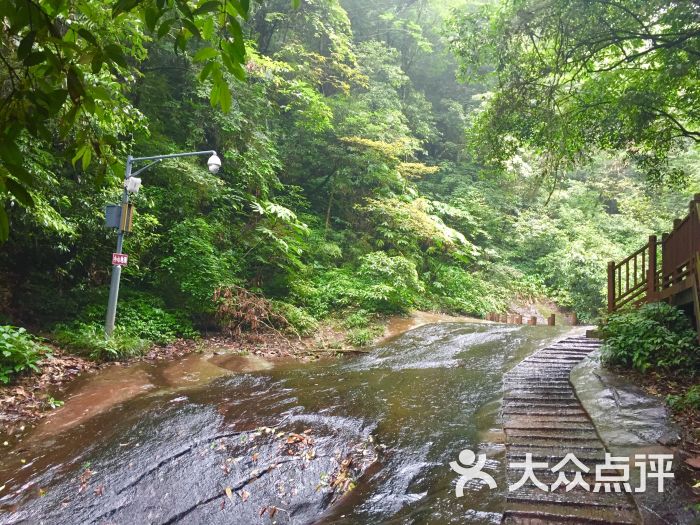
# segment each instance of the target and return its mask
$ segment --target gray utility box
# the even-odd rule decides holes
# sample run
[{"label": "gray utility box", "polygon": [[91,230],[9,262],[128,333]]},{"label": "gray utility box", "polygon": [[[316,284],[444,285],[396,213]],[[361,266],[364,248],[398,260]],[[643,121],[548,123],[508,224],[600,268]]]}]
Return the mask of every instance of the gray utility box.
[{"label": "gray utility box", "polygon": [[115,228],[115,229],[120,227],[121,219],[122,205],[107,205],[105,208],[105,227],[110,228]]}]

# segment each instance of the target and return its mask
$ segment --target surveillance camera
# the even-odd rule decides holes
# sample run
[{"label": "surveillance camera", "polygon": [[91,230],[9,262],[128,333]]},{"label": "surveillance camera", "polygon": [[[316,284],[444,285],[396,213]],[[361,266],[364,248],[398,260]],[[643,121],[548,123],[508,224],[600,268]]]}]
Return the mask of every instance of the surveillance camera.
[{"label": "surveillance camera", "polygon": [[217,156],[216,152],[208,159],[207,164],[210,172],[214,174],[218,173],[219,170],[221,166],[221,159]]}]

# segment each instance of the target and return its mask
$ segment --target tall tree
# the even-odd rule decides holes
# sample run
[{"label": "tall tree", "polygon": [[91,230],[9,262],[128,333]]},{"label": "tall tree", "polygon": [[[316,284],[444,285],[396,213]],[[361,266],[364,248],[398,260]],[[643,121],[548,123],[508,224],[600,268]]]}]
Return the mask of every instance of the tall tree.
[{"label": "tall tree", "polygon": [[460,14],[453,20],[454,48],[462,60],[461,72],[465,79],[490,79],[493,90],[483,96],[487,101],[476,119],[473,136],[484,160],[497,162],[510,158],[523,146],[540,153],[546,160],[546,171],[555,175],[580,160],[589,158],[596,148],[626,151],[656,182],[682,173],[669,167],[669,159],[677,150],[700,142],[700,86],[697,81],[700,71],[700,6],[692,1],[669,2],[662,0],[516,0]]},{"label": "tall tree", "polygon": [[[0,203],[10,199],[30,207],[34,201],[32,192],[37,174],[27,161],[32,151],[43,148],[54,153],[62,152],[66,159],[86,170],[94,160],[98,161],[101,176],[114,169],[125,137],[140,127],[139,114],[123,96],[140,74],[139,65],[147,56],[147,44],[155,39],[168,39],[179,52],[193,51],[195,60],[206,63],[201,78],[212,80],[211,101],[227,112],[231,104],[231,91],[222,71],[227,71],[238,78],[244,78],[245,45],[241,26],[250,9],[249,0],[119,0],[107,3],[97,0],[7,0],[0,3],[0,157]],[[0,206],[0,242],[8,237],[9,223],[4,204]]]}]

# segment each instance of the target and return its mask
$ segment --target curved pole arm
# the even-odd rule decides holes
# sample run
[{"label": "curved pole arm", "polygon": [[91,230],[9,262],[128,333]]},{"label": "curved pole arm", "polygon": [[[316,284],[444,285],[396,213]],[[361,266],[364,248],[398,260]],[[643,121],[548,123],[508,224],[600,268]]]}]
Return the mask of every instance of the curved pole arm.
[{"label": "curved pole arm", "polygon": [[213,155],[217,153],[213,150],[205,150],[207,151],[202,151],[170,154],[153,156],[144,157],[132,158],[132,162],[147,160],[160,160],[172,158],[185,157],[190,156]]},{"label": "curved pole arm", "polygon": [[154,161],[143,167],[134,173],[131,173],[129,177],[134,177],[138,175],[147,169],[156,164],[162,161],[164,159],[158,159]]}]

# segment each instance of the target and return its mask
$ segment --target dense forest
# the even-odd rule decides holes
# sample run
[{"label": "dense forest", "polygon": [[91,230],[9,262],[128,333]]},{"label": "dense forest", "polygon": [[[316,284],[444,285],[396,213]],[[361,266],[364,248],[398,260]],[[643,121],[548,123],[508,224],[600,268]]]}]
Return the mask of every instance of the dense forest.
[{"label": "dense forest", "polygon": [[[687,200],[700,189],[697,122],[697,6],[680,2],[659,11],[660,2],[516,1],[498,4],[475,0],[358,0],[172,1],[118,1],[111,10],[98,0],[9,1],[0,8],[2,24],[0,192],[0,321],[50,333],[68,345],[94,347],[101,336],[116,232],[104,227],[104,205],[120,202],[126,157],[214,149],[222,159],[221,171],[212,175],[201,158],[170,160],[146,170],[135,203],[134,231],[124,240],[130,263],[124,268],[116,333],[122,348],[189,335],[236,319],[235,306],[253,298],[270,305],[269,321],[289,323],[301,334],[312,333],[324,319],[341,318],[359,345],[372,336],[367,326],[376,314],[425,309],[478,316],[507,309],[515,300],[550,300],[586,321],[595,321],[603,308],[607,261],[625,256],[686,212]],[[666,18],[646,24],[655,11]]]}]

